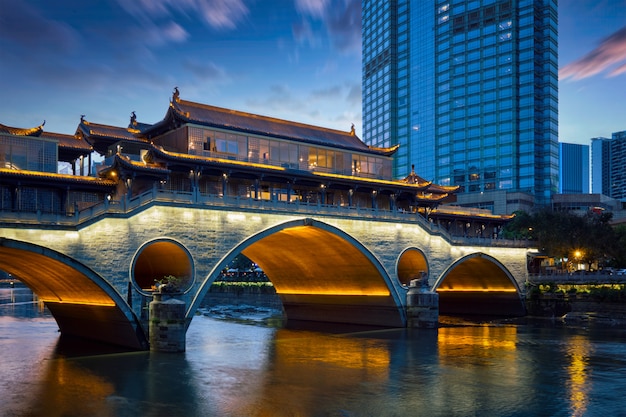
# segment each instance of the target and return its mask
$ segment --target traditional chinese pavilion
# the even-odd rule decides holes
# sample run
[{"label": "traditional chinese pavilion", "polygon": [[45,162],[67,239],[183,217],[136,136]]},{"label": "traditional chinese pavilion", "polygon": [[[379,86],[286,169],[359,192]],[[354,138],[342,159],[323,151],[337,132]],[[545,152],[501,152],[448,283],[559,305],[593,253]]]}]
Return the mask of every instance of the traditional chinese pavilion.
[{"label": "traditional chinese pavilion", "polygon": [[[155,124],[139,123],[133,111],[128,127],[120,127],[93,123],[82,116],[74,136],[45,132],[42,126],[24,129],[0,125],[0,172],[1,210],[27,210],[71,215],[77,210],[110,199],[132,198],[154,188],[197,196],[263,200],[378,210],[411,212],[442,224],[449,230],[453,222],[460,221],[464,224],[477,219],[492,226],[501,226],[509,217],[465,211],[438,210],[441,204],[454,202],[458,187],[436,185],[413,173],[401,180],[392,180],[392,159],[398,147],[377,148],[366,145],[356,135],[354,129],[340,131],[183,100],[176,88],[163,119]],[[96,174],[83,168],[94,152],[105,159]],[[72,174],[58,174],[57,162],[67,162],[72,168]]]}]

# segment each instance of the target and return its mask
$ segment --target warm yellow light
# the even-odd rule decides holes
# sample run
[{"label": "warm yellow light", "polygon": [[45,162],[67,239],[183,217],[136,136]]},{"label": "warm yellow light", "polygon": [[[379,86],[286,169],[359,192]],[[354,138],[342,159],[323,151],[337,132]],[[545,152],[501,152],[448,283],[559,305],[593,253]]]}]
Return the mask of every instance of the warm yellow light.
[{"label": "warm yellow light", "polygon": [[282,290],[276,289],[276,293],[283,295],[321,295],[328,296],[326,295],[335,296],[385,296],[385,297],[390,295],[389,291],[383,290],[339,290],[333,289],[325,290],[321,289],[313,290],[285,289]]},{"label": "warm yellow light", "polygon": [[219,158],[213,157],[203,157],[192,155],[180,153],[166,151],[162,149],[160,151],[166,154],[175,156],[179,158],[186,159],[200,159],[208,161],[221,163],[226,164],[243,166],[250,167],[269,169],[277,171],[285,171],[286,169],[282,167],[266,164],[248,162],[226,159]]},{"label": "warm yellow light", "polygon": [[234,213],[228,213],[227,216],[227,221],[233,223],[243,222],[246,220],[246,216],[244,214]]},{"label": "warm yellow light", "polygon": [[518,291],[513,288],[439,288],[435,291],[440,292],[499,292],[514,293]]},{"label": "warm yellow light", "polygon": [[40,296],[39,300],[45,303],[67,304],[78,305],[100,306],[107,307],[114,307],[115,303],[112,301],[96,301],[74,300],[70,300],[48,299]]},{"label": "warm yellow light", "polygon": [[397,181],[383,180],[371,178],[367,178],[357,177],[339,174],[335,174],[322,172],[312,172],[312,174],[318,176],[334,178],[343,179],[349,179],[355,181],[374,183],[389,185],[409,187],[414,188],[419,188],[421,189],[425,187],[415,184],[398,183]]}]

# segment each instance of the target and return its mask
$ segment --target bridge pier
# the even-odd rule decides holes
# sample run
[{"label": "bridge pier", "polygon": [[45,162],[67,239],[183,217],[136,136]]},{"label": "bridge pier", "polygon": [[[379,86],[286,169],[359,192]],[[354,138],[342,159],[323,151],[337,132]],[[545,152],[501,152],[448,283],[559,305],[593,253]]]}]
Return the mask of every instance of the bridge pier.
[{"label": "bridge pier", "polygon": [[428,284],[428,279],[425,275],[424,277],[410,281],[410,286],[407,295],[407,313],[408,327],[421,328],[434,328],[438,327],[439,308],[439,295],[435,292],[430,291]]},{"label": "bridge pier", "polygon": [[185,314],[185,309],[186,305],[184,301],[177,299],[170,295],[165,296],[161,293],[154,293],[153,300],[149,305],[149,336],[150,350],[157,352],[184,352],[186,348],[185,339],[186,335]]}]

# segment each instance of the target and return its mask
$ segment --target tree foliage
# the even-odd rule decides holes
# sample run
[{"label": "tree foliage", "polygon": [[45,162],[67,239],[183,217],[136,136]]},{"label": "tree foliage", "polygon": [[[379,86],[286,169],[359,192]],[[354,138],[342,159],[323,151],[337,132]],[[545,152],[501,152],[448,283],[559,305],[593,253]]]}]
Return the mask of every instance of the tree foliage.
[{"label": "tree foliage", "polygon": [[504,227],[503,234],[504,238],[526,239],[535,240],[540,250],[547,255],[556,258],[565,258],[589,264],[596,262],[606,266],[613,266],[622,267],[626,266],[626,225],[614,228],[609,224],[612,217],[612,213],[599,213],[589,212],[582,216],[569,212],[557,212],[550,210],[544,210],[531,214],[524,212],[516,212],[515,218]]}]

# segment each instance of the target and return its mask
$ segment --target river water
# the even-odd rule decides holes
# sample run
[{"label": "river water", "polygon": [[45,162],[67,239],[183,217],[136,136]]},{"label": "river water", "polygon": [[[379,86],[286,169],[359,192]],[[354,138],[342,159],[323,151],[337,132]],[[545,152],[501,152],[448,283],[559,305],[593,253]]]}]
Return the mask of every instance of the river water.
[{"label": "river water", "polygon": [[557,321],[493,322],[446,321],[446,326],[438,329],[300,328],[282,327],[267,309],[215,309],[195,316],[188,332],[185,354],[161,354],[146,352],[125,352],[60,337],[56,322],[26,288],[0,289],[0,416],[87,416],[227,416],[626,416],[626,331],[622,328],[566,325]]}]

